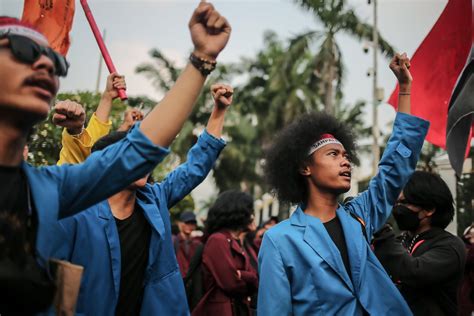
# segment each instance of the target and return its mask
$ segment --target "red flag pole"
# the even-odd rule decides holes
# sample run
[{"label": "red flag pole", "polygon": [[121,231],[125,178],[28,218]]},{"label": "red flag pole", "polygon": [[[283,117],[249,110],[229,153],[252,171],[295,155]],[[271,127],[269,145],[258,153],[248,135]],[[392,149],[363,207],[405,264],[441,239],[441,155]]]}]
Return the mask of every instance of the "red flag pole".
[{"label": "red flag pole", "polygon": [[[102,55],[104,59],[110,73],[117,71],[115,67],[108,51],[103,40],[97,25],[87,2],[87,0],[80,0],[83,9],[86,17],[89,23],[98,45]],[[127,100],[128,98],[124,89],[118,89],[118,93],[121,100]]]}]

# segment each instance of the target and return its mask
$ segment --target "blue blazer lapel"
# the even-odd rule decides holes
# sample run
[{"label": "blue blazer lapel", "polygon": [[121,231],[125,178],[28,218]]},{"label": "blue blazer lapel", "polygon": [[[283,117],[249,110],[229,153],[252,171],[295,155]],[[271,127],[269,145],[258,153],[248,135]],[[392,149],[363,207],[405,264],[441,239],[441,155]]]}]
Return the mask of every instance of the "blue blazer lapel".
[{"label": "blue blazer lapel", "polygon": [[113,276],[115,293],[116,298],[118,298],[120,287],[121,265],[121,261],[120,242],[116,224],[109,205],[107,201],[103,201],[105,202],[100,203],[98,209],[98,217],[103,221],[105,221],[104,226],[104,231],[106,235],[109,247],[110,259]]},{"label": "blue blazer lapel", "polygon": [[340,253],[332,240],[323,224],[318,218],[305,215],[301,208],[298,208],[292,216],[296,218],[290,222],[295,225],[305,226],[305,230],[303,239],[339,276],[346,284],[353,292],[353,286],[349,276],[344,266]]},{"label": "blue blazer lapel", "polygon": [[347,249],[349,257],[353,284],[356,285],[355,288],[358,289],[360,285],[361,280],[360,276],[361,272],[361,266],[366,263],[367,257],[366,247],[367,248],[366,240],[362,234],[362,230],[360,222],[356,220],[349,215],[346,210],[341,207],[339,207],[337,211],[337,215],[340,221],[344,232]]}]

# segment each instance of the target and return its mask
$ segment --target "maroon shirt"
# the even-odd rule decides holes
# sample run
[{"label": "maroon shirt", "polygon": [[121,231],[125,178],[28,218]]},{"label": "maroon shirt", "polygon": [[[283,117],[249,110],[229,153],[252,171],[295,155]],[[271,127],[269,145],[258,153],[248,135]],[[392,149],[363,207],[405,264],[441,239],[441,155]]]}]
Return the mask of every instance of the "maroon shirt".
[{"label": "maroon shirt", "polygon": [[[249,258],[245,251],[241,247],[239,241],[235,240],[228,231],[221,231],[211,235],[204,246],[202,261],[203,276],[206,293],[193,311],[192,316],[208,315],[231,316],[237,316],[233,313],[233,309],[238,309],[244,314],[249,314],[249,301],[251,296],[257,291],[258,285],[258,279],[256,270],[251,266]],[[241,278],[239,279],[237,274],[237,270],[241,271]]]},{"label": "maroon shirt", "polygon": [[200,239],[192,238],[188,240],[183,238],[181,234],[178,234],[175,240],[174,239],[176,255],[180,270],[183,279],[188,271],[190,262],[197,248],[201,243]]}]

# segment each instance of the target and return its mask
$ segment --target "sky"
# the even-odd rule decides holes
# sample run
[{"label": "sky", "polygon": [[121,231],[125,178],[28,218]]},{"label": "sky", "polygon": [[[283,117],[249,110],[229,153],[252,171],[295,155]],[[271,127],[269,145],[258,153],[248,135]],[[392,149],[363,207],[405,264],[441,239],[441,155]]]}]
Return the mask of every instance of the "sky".
[{"label": "sky", "polygon": [[[126,76],[129,95],[144,94],[159,100],[162,96],[156,91],[147,78],[134,72],[137,65],[150,60],[148,53],[154,47],[160,48],[165,54],[180,65],[184,63],[192,47],[187,26],[188,19],[199,0],[88,0],[89,4],[100,29],[106,29],[106,42],[117,69]],[[303,31],[320,28],[312,14],[303,10],[290,0],[215,0],[214,5],[231,23],[233,30],[230,42],[219,58],[223,62],[236,62],[243,56],[253,56],[262,46],[263,33],[267,30],[274,30],[281,38],[286,39]],[[398,51],[405,51],[411,55],[428,32],[446,4],[447,0],[379,0],[379,28],[383,37],[389,41]],[[79,2],[76,0],[76,12],[71,37],[72,43],[68,56],[71,65],[69,76],[61,81],[61,91],[94,90],[96,86],[99,58],[99,51]],[[364,54],[361,44],[342,33],[338,39],[342,48],[344,61],[347,71],[344,90],[347,103],[361,99],[370,100],[372,93],[372,79],[366,75],[372,63],[372,54]],[[388,60],[380,57],[379,78],[380,86],[384,88],[387,98],[396,81],[388,68]],[[21,16],[23,5],[22,0],[0,0],[0,15]],[[367,0],[348,0],[349,4],[355,9],[361,20],[372,24],[372,7],[367,4]],[[105,66],[102,73],[101,89],[103,89],[106,77]]]},{"label": "sky", "polygon": [[[151,61],[147,53],[153,48],[158,48],[179,65],[183,65],[192,47],[187,25],[189,17],[199,2],[198,0],[88,0],[89,5],[100,29],[106,29],[106,44],[118,71],[126,76],[128,95],[146,95],[156,100],[162,97],[144,75],[135,74],[135,68],[141,63]],[[252,57],[263,47],[263,33],[267,30],[274,30],[283,40],[307,30],[322,29],[311,13],[302,9],[291,0],[216,0],[212,2],[222,15],[228,19],[233,29],[229,44],[219,57],[218,62],[237,62],[242,56]],[[380,34],[400,52],[406,52],[411,56],[434,24],[447,3],[447,0],[378,0],[378,17]],[[97,79],[99,59],[99,51],[79,1],[76,1],[76,12],[71,37],[72,43],[67,57],[71,64],[68,77],[61,80],[61,91],[95,90]],[[338,38],[342,50],[346,73],[344,80],[345,103],[353,103],[359,100],[372,101],[372,78],[366,75],[372,64],[372,53],[365,54],[361,43],[342,33]],[[379,86],[384,88],[386,100],[395,86],[396,81],[388,66],[388,60],[379,56]],[[373,10],[366,0],[348,0],[349,5],[354,9],[362,21],[372,24]],[[0,0],[0,15],[6,15],[20,17],[23,9],[23,0]],[[379,115],[380,127],[385,131],[389,130],[388,125],[395,116],[395,111],[383,101],[380,107]],[[104,88],[106,77],[106,70],[103,66],[100,91]],[[367,107],[366,121],[369,126],[371,121],[371,108]],[[370,161],[361,167],[369,172]]]}]

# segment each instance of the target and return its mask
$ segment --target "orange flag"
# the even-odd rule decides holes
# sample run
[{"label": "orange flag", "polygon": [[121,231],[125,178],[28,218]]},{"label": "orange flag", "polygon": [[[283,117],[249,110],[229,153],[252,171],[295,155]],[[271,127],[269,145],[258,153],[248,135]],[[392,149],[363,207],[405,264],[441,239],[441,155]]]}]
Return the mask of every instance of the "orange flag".
[{"label": "orange flag", "polygon": [[75,9],[75,0],[25,0],[22,21],[23,21],[32,25],[46,36],[52,48],[63,55],[66,55],[70,46],[69,33],[72,27],[73,20]]}]

